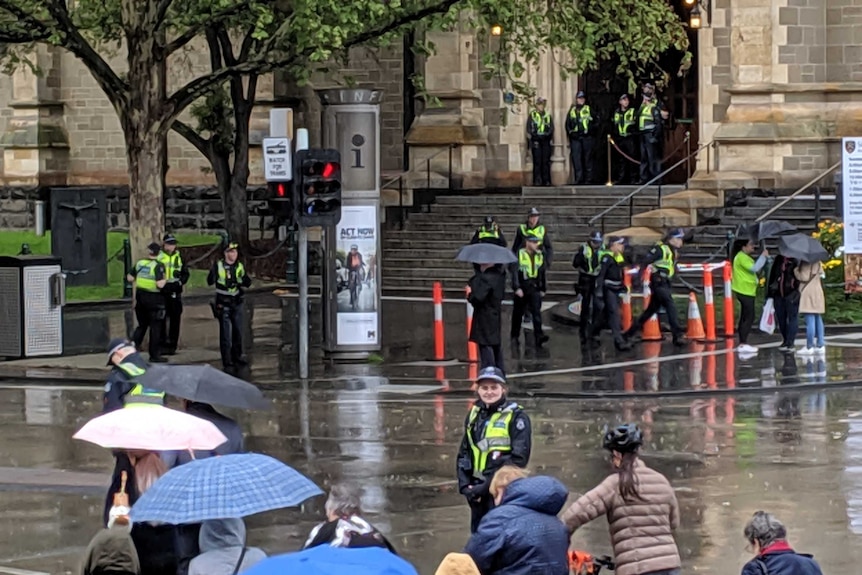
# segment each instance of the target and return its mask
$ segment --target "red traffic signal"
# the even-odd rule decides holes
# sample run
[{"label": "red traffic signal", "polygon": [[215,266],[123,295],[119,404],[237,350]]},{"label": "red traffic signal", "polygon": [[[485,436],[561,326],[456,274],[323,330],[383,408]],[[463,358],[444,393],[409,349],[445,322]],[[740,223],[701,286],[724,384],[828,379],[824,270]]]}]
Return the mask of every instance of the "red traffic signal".
[{"label": "red traffic signal", "polygon": [[295,177],[298,195],[296,204],[298,222],[304,227],[321,226],[333,226],[341,220],[342,191],[340,155],[336,149],[308,149],[297,152],[294,164],[296,170]]},{"label": "red traffic signal", "polygon": [[333,162],[327,162],[324,167],[322,171],[322,177],[327,179],[333,177],[337,174],[340,169],[340,164]]}]

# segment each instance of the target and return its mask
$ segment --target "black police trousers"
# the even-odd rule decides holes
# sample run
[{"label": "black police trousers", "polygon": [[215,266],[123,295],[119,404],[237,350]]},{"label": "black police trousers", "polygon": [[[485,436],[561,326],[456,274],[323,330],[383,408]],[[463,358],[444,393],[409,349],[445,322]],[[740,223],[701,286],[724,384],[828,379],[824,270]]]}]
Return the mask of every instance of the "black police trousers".
[{"label": "black police trousers", "polygon": [[[656,135],[648,133],[641,136],[640,180],[640,184],[645,184],[661,172],[661,143]],[[661,179],[653,183],[657,185],[661,183]]]},{"label": "black police trousers", "polygon": [[[636,169],[637,165],[622,155],[618,154],[617,185],[634,184],[637,180]],[[615,140],[620,150],[628,156],[636,160],[635,143],[635,138],[632,136],[618,136]]]},{"label": "black police trousers", "polygon": [[582,136],[570,138],[570,155],[573,171],[574,185],[578,185],[594,183],[594,149],[595,139],[591,136]]},{"label": "black police trousers", "polygon": [[161,357],[161,351],[165,313],[165,304],[164,295],[159,292],[152,292],[136,291],[135,313],[138,324],[132,336],[135,347],[139,349],[149,329],[149,353],[150,359]]},{"label": "black police trousers", "polygon": [[471,534],[476,532],[483,517],[496,506],[490,494],[485,494],[480,501],[472,500],[468,500],[468,504],[471,512]]},{"label": "black police trousers", "polygon": [[605,287],[600,297],[596,297],[593,304],[594,311],[593,316],[592,337],[599,337],[603,328],[607,326],[611,329],[614,342],[618,345],[623,343],[622,325],[621,318],[619,293],[611,290]]},{"label": "black police trousers", "polygon": [[581,296],[581,309],[579,329],[579,333],[582,339],[586,338],[591,334],[590,325],[595,322],[595,316],[594,312],[595,302],[595,276],[587,276],[579,279],[578,290]]},{"label": "black police trousers", "polygon": [[677,339],[685,335],[685,330],[681,328],[679,321],[676,307],[672,298],[671,290],[671,286],[668,280],[653,276],[653,280],[651,284],[651,296],[649,305],[647,307],[634,323],[630,331],[631,333],[635,333],[639,332],[652,315],[657,314],[661,308],[665,309],[668,320],[674,339]]},{"label": "black police trousers", "polygon": [[510,335],[512,339],[518,339],[520,336],[524,314],[527,310],[531,314],[534,331],[534,336],[537,338],[543,335],[542,325],[541,308],[542,299],[541,292],[535,288],[530,287],[523,290],[524,297],[513,296],[513,313],[512,317]]},{"label": "black police trousers", "polygon": [[231,368],[241,361],[243,356],[242,333],[244,322],[244,311],[242,301],[236,297],[234,302],[226,299],[216,299],[216,312],[219,322],[219,333],[220,351],[224,368]]},{"label": "black police trousers", "polygon": [[552,148],[550,138],[535,138],[530,141],[533,163],[533,186],[551,186],[551,158]]},{"label": "black police trousers", "polygon": [[181,293],[172,292],[165,295],[165,302],[166,310],[163,348],[171,352],[176,351],[180,329],[181,316],[183,312],[183,305]]}]

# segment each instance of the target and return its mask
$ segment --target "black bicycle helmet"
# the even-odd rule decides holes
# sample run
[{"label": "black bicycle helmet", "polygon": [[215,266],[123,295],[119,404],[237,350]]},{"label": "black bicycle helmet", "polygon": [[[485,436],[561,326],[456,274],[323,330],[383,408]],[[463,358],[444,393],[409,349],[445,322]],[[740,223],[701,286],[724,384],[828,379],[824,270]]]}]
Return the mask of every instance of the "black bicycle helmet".
[{"label": "black bicycle helmet", "polygon": [[616,451],[622,453],[635,452],[643,443],[643,437],[642,433],[636,424],[624,424],[611,429],[606,427],[603,440],[603,447],[610,451]]}]

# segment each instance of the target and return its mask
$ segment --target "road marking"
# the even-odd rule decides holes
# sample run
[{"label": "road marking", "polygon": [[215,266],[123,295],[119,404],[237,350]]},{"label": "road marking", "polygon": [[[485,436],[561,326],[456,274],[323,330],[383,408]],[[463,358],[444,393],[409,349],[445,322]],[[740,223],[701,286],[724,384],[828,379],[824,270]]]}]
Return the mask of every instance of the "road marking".
[{"label": "road marking", "polygon": [[50,573],[37,571],[26,570],[9,567],[0,565],[0,573],[5,573],[11,575],[50,575]]},{"label": "road marking", "polygon": [[47,385],[35,385],[24,383],[18,384],[0,384],[0,389],[24,389],[33,390],[56,391],[104,391],[104,385],[97,386],[83,385],[78,385],[74,386],[66,385],[55,386]]}]

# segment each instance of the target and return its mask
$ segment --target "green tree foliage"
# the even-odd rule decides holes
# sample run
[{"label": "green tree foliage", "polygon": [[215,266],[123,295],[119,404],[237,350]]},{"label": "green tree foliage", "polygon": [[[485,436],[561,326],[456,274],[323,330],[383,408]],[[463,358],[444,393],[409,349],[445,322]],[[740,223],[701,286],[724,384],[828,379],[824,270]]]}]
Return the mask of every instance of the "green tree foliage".
[{"label": "green tree foliage", "polygon": [[[255,97],[257,76],[280,68],[301,82],[308,79],[313,70],[344,56],[352,46],[387,43],[408,30],[443,30],[466,25],[484,37],[493,25],[503,26],[496,51],[484,55],[485,74],[508,77],[515,92],[527,96],[531,90],[524,78],[527,67],[538,62],[544,50],[552,50],[567,72],[578,73],[604,60],[618,58],[620,71],[629,74],[650,67],[667,48],[687,49],[687,39],[681,23],[665,0],[383,0],[0,0],[0,43],[7,44],[6,62],[15,65],[24,62],[35,44],[59,45],[79,58],[97,81],[119,116],[125,136],[131,188],[130,235],[137,252],[162,232],[167,131],[174,128],[193,143],[211,162],[227,206],[233,201],[233,217],[245,216],[245,188],[248,178],[248,122]],[[178,55],[204,41],[210,56],[210,68],[188,78],[186,84],[169,93],[166,84],[166,68]],[[177,122],[179,115],[197,101],[196,128]],[[113,69],[103,56],[112,52],[126,55],[124,69]]]}]

